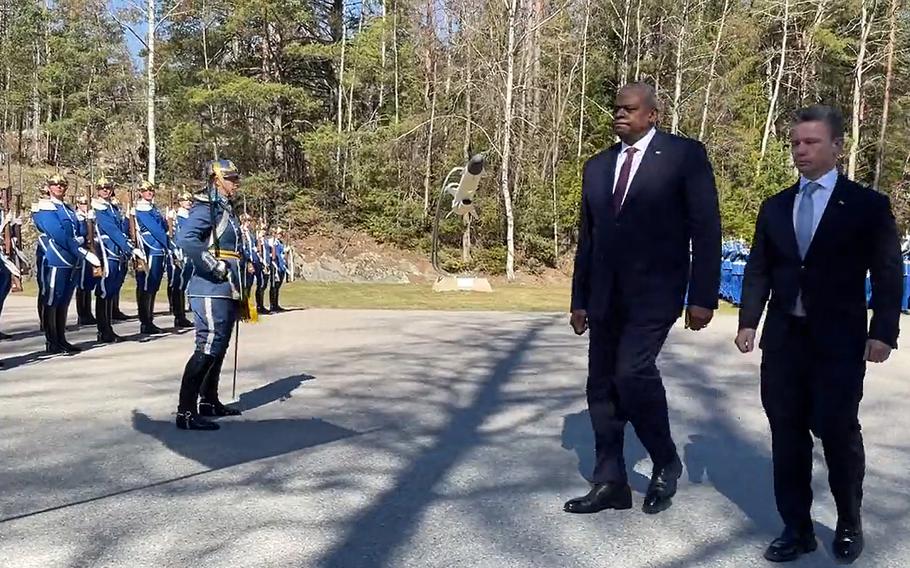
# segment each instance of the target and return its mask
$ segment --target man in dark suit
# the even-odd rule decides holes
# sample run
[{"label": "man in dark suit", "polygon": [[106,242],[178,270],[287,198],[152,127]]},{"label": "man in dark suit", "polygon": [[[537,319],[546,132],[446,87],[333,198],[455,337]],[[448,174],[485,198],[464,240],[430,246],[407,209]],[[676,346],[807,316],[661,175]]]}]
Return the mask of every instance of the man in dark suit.
[{"label": "man in dark suit", "polygon": [[643,503],[643,512],[655,514],[669,507],[683,468],[670,432],[666,396],[656,360],[670,330],[683,311],[688,283],[687,327],[696,331],[708,325],[717,306],[720,270],[721,234],[718,199],[712,170],[703,144],[656,130],[657,104],[653,88],[642,83],[623,86],[615,100],[614,131],[622,141],[589,159],[584,166],[579,243],[575,259],[570,324],[579,336],[590,328],[589,364],[587,400],[595,436],[596,459],[591,492],[564,504],[565,512],[592,513],[607,509],[628,509],[633,505],[622,453],[625,424],[630,421],[653,462],[652,478]]},{"label": "man in dark suit", "polygon": [[[756,330],[770,295],[770,302],[762,336],[761,397],[771,428],[775,498],[786,529],[765,551],[766,559],[777,562],[790,561],[817,548],[811,516],[812,432],[821,439],[838,517],[832,552],[837,560],[851,562],[859,556],[864,545],[860,513],[864,469],[864,451],[858,416],[866,362],[883,363],[897,344],[902,285],[902,262],[897,230],[887,197],[839,175],[836,165],[843,146],[843,120],[837,110],[818,105],[797,111],[791,130],[791,146],[794,163],[801,174],[798,183],[766,200],[760,208],[750,257],[746,266],[736,346],[744,353],[754,350]],[[873,315],[867,328],[866,273],[871,273]]]}]

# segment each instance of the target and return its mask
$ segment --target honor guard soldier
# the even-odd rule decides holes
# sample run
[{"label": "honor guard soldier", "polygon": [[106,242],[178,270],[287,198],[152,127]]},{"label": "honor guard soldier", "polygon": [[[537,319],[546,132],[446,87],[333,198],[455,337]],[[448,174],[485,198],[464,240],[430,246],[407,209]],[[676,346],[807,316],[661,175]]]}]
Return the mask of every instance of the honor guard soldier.
[{"label": "honor guard soldier", "polygon": [[44,253],[43,265],[44,301],[45,305],[43,314],[46,342],[46,352],[51,353],[77,353],[82,350],[68,343],[65,337],[65,327],[68,307],[74,292],[81,262],[86,261],[95,266],[100,266],[100,259],[92,252],[82,247],[84,239],[77,234],[78,219],[75,211],[63,201],[67,190],[67,180],[62,175],[55,175],[47,180],[49,199],[42,199],[35,214],[35,221]]},{"label": "honor guard soldier", "polygon": [[[112,296],[112,321],[125,321],[131,318],[121,311],[119,305],[120,293],[128,275],[128,265],[121,266],[119,287],[117,292]],[[121,230],[125,235],[129,235],[130,231],[130,216],[124,213],[121,203],[115,194],[110,199],[111,210],[118,220]],[[138,246],[137,242],[130,240],[134,246]]]},{"label": "honor guard soldier", "polygon": [[155,186],[144,180],[139,189],[140,197],[135,206],[134,211],[138,244],[148,259],[147,270],[137,272],[137,303],[139,308],[140,330],[141,334],[159,334],[163,331],[153,324],[155,297],[160,287],[165,271],[165,265],[170,248],[165,219],[154,204]]},{"label": "honor guard soldier", "polygon": [[219,425],[199,416],[226,416],[239,415],[241,411],[223,405],[218,399],[218,385],[222,364],[228,348],[234,326],[241,315],[241,303],[245,304],[242,268],[246,263],[239,220],[234,215],[230,201],[239,187],[239,175],[231,160],[217,160],[206,163],[207,188],[196,196],[188,218],[181,226],[176,238],[177,244],[192,263],[195,271],[188,288],[190,304],[195,317],[196,342],[195,350],[186,365],[182,379],[176,424],[179,429],[216,430]]},{"label": "honor guard soldier", "polygon": [[[0,248],[0,315],[5,301],[12,288],[14,277],[21,278],[17,265],[17,261],[21,256],[15,236],[17,234],[16,227],[21,224],[21,219],[14,216],[11,205],[7,200],[9,195],[4,191],[0,205],[0,234],[2,234],[3,242]],[[7,334],[0,332],[0,341],[12,337]]]},{"label": "honor guard soldier", "polygon": [[[186,291],[193,273],[193,264],[187,260],[179,247],[172,246],[171,255],[171,261],[168,266],[168,292],[169,300],[174,316],[174,328],[186,328],[193,327],[193,323],[186,318]],[[172,236],[178,233],[181,226],[189,218],[189,214],[193,201],[193,196],[188,192],[184,192],[179,197],[178,208],[168,211],[168,234]]]},{"label": "honor guard soldier", "polygon": [[[92,314],[91,304],[92,292],[96,284],[96,279],[93,274],[93,266],[85,262],[81,262],[78,271],[77,284],[75,299],[77,311],[77,320],[79,325],[95,325],[96,321]],[[86,196],[80,195],[76,197],[77,235],[84,240],[83,245],[88,238],[88,220],[94,216],[90,209],[89,200]],[[97,250],[93,250],[94,253],[100,257]]]},{"label": "honor guard soldier", "polygon": [[247,270],[245,276],[245,288],[248,292],[252,290],[253,285],[256,285],[255,298],[257,312],[264,313],[265,309],[263,304],[264,292],[264,280],[262,258],[260,253],[261,247],[254,228],[252,217],[246,213],[241,216],[242,226],[242,230],[245,254],[249,260]]},{"label": "honor guard soldier", "polygon": [[114,299],[118,297],[125,278],[130,258],[134,257],[139,262],[147,262],[144,252],[132,243],[123,229],[122,217],[113,204],[114,184],[102,176],[96,184],[96,197],[92,201],[96,230],[98,234],[98,247],[101,253],[103,269],[102,277],[97,279],[95,290],[96,301],[95,314],[98,329],[97,338],[100,343],[114,343],[123,339],[113,331]]},{"label": "honor guard soldier", "polygon": [[285,311],[279,304],[279,300],[280,288],[287,273],[287,266],[284,254],[284,245],[281,239],[282,230],[280,227],[272,228],[272,235],[269,239],[268,249],[270,261],[270,276],[269,280],[270,286],[269,292],[270,306],[270,311],[275,313]]},{"label": "honor guard soldier", "polygon": [[[41,332],[45,331],[44,319],[45,297],[44,274],[44,245],[40,238],[36,239],[35,262],[35,273],[37,288],[37,298],[36,305],[39,322],[39,328]],[[38,201],[31,204],[30,208],[32,221],[39,236],[43,232],[39,224],[39,217],[35,214],[39,213],[41,201],[48,199],[47,194],[47,187],[42,185],[39,190]]]}]

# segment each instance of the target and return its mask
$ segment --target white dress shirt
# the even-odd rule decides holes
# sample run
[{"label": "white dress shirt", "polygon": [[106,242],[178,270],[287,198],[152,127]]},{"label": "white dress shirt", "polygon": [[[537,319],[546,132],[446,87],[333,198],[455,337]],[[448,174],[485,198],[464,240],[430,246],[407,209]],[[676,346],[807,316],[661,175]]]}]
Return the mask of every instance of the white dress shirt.
[{"label": "white dress shirt", "polygon": [[[794,201],[793,214],[793,218],[794,230],[797,231],[797,220],[799,207],[807,184],[813,182],[821,186],[812,194],[813,212],[813,219],[812,234],[813,238],[833,192],[838,179],[838,173],[837,169],[833,169],[816,180],[810,180],[804,176],[800,176],[799,183],[799,190]],[[799,294],[792,314],[803,318],[807,314],[802,303],[801,294]]]},{"label": "white dress shirt", "polygon": [[[637,150],[632,157],[632,163],[627,187],[625,189],[625,194],[623,198],[623,205],[629,194],[629,189],[644,156],[648,146],[656,134],[656,129],[652,127],[648,133],[632,145]],[[631,146],[623,142],[620,149],[614,172],[613,188],[614,192],[620,175],[621,169],[627,158],[626,150]]]}]

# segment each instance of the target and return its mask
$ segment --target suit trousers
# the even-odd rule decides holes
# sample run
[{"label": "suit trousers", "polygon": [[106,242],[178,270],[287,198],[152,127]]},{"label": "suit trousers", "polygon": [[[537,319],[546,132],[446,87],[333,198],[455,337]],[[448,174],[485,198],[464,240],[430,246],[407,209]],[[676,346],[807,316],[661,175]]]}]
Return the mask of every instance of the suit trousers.
[{"label": "suit trousers", "polygon": [[865,363],[861,356],[862,350],[834,350],[815,338],[804,318],[778,314],[768,315],[786,320],[774,332],[784,336],[771,339],[763,336],[764,344],[761,368],[761,400],[769,421],[772,437],[773,477],[777,508],[785,524],[795,528],[810,526],[812,497],[813,432],[821,440],[828,471],[828,480],[837,508],[839,521],[852,526],[859,522],[865,464],[865,457],[858,412],[863,390]]},{"label": "suit trousers", "polygon": [[608,319],[590,321],[589,371],[586,392],[590,416],[595,436],[595,464],[592,481],[596,483],[614,482],[627,484],[627,474],[623,455],[624,431],[627,422],[631,422],[641,442],[650,455],[655,467],[663,467],[677,458],[676,447],[671,436],[666,395],[656,360],[676,318],[657,319],[637,316],[633,309],[617,304],[611,307]]}]

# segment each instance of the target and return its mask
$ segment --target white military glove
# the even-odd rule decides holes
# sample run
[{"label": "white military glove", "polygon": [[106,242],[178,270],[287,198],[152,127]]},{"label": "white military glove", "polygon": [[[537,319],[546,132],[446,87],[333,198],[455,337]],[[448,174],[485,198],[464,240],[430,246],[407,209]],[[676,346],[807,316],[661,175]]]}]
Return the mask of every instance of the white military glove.
[{"label": "white military glove", "polygon": [[84,249],[79,249],[82,253],[85,259],[91,264],[96,267],[101,267],[101,261],[95,253],[88,251]]},{"label": "white military glove", "polygon": [[80,247],[82,245],[86,242],[85,241],[84,237],[80,236],[76,236],[75,239],[78,245],[79,243]]},{"label": "white military glove", "polygon": [[133,248],[132,251],[133,255],[137,258],[143,261],[147,261],[146,256],[144,252],[139,248]]},{"label": "white military glove", "polygon": [[212,269],[212,273],[219,282],[223,282],[227,280],[229,271],[227,263],[223,260],[219,260],[215,267]]}]

